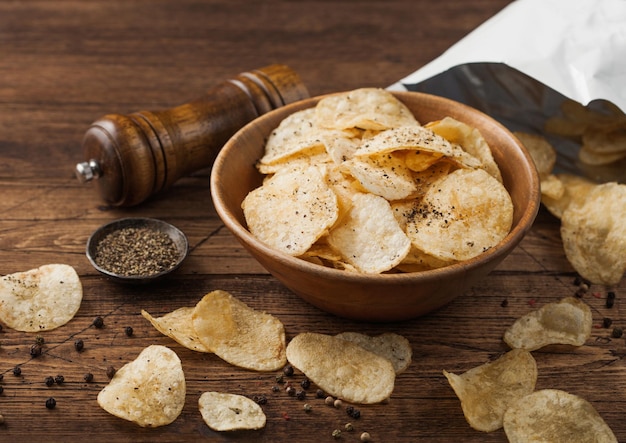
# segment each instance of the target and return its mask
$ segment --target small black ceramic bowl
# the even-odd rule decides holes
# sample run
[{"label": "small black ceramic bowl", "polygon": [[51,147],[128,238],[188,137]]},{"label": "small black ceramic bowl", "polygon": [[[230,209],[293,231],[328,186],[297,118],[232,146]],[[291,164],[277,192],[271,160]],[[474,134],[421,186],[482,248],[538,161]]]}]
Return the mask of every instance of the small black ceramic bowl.
[{"label": "small black ceramic bowl", "polygon": [[[106,224],[98,228],[89,238],[87,242],[86,253],[88,259],[96,270],[115,281],[126,283],[142,284],[151,282],[177,269],[188,254],[188,241],[184,233],[174,226],[161,220],[149,218],[122,218]],[[139,231],[146,235],[140,239],[135,239],[139,242],[146,242],[142,247],[147,248],[154,247],[148,243],[153,232],[157,240],[159,235],[166,234],[172,242],[175,251],[171,251],[166,267],[146,266],[146,271],[139,273],[135,270],[121,271],[112,269],[116,266],[108,266],[98,255],[99,245],[112,234],[129,232],[132,230]],[[159,251],[153,251],[148,254],[151,258],[129,257],[137,245],[130,240],[126,245],[117,245],[125,250],[124,253],[130,261],[134,261],[141,271],[142,261],[148,262]],[[114,257],[109,257],[108,260],[115,261]]]}]

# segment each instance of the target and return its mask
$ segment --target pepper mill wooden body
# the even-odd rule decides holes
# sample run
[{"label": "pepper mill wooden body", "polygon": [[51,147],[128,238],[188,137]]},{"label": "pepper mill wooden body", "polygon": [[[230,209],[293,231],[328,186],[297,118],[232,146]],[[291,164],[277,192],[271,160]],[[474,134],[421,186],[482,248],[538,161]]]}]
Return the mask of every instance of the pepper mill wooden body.
[{"label": "pepper mill wooden body", "polygon": [[167,188],[180,178],[211,165],[222,146],[236,131],[255,118],[276,108],[308,97],[308,92],[295,72],[283,65],[272,65],[254,71],[243,73],[216,86],[194,101],[164,111],[141,111],[126,115],[111,114],[103,116],[92,124],[85,133],[82,144],[86,161],[76,164],[76,175],[81,182],[94,181],[102,199],[111,206],[132,206]]}]

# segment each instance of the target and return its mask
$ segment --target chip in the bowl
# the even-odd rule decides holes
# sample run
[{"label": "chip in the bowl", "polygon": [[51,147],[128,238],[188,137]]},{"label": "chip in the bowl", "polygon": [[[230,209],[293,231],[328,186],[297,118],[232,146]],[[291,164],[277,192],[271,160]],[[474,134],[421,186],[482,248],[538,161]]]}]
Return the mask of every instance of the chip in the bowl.
[{"label": "chip in the bowl", "polygon": [[367,193],[356,193],[352,199],[352,205],[348,213],[328,234],[328,242],[335,249],[340,252],[344,259],[361,272],[368,273],[380,273],[391,269],[402,261],[409,251],[411,244],[407,236],[400,228],[395,218],[389,202],[380,196]]},{"label": "chip in the bowl", "polygon": [[405,371],[409,366],[412,360],[412,349],[409,341],[404,337],[398,334],[392,333],[385,333],[375,336],[370,336],[362,333],[354,332],[344,332],[336,335],[336,337],[353,342],[372,352],[389,360],[392,364],[396,373],[399,374]]},{"label": "chip in the bowl", "polygon": [[497,245],[510,232],[513,216],[513,206],[510,195],[500,182],[482,169],[457,169],[434,183],[427,191],[423,198],[417,201],[412,216],[407,223],[407,234],[414,246],[432,256],[444,261],[455,260],[466,260],[474,257]]},{"label": "chip in the bowl", "polygon": [[182,307],[160,317],[154,317],[145,310],[141,311],[142,316],[148,320],[158,331],[174,340],[183,346],[189,349],[200,352],[211,352],[201,341],[193,327],[192,316],[194,307]]},{"label": "chip in the bowl", "polygon": [[503,427],[507,438],[510,443],[544,442],[555,443],[617,443],[617,439],[613,432],[591,403],[579,396],[558,389],[542,389],[534,392],[512,403],[505,413],[503,420]]},{"label": "chip in the bowl", "polygon": [[202,393],[199,399],[198,404],[201,415],[205,423],[213,430],[218,431],[255,430],[263,428],[266,423],[266,416],[261,407],[251,399],[241,395],[212,391]]},{"label": "chip in the bowl", "polygon": [[206,348],[212,350],[218,357],[235,366],[258,371],[273,371],[281,368],[286,364],[285,345],[286,341],[284,327],[278,318],[266,313],[254,310],[225,291],[217,290],[205,295],[196,305],[192,314],[193,327],[200,340]]},{"label": "chip in the bowl", "polygon": [[512,403],[534,391],[538,375],[536,362],[530,352],[519,349],[515,349],[508,352],[497,359],[473,368],[460,375],[443,370],[444,374],[460,401],[464,415],[469,425],[474,429],[485,432],[491,432],[503,427],[503,416]]},{"label": "chip in the bowl", "polygon": [[418,124],[410,110],[390,92],[380,88],[362,88],[351,91],[328,96],[319,101],[315,109],[317,122],[321,127],[331,129],[349,129],[356,128],[370,130],[383,130],[400,126]]},{"label": "chip in the bowl", "polygon": [[345,166],[353,177],[357,179],[362,186],[369,192],[382,197],[388,200],[399,200],[407,198],[417,192],[418,186],[412,170],[407,167],[404,157],[396,155],[393,153],[374,155],[363,158],[353,158],[345,162]]},{"label": "chip in the bowl", "polygon": [[525,349],[529,351],[533,351],[549,345],[561,345],[582,346],[591,335],[592,321],[592,315],[591,310],[585,302],[575,297],[567,297],[557,302],[548,303],[538,309],[532,311],[519,318],[505,331],[503,339],[511,348]]},{"label": "chip in the bowl", "polygon": [[309,332],[299,334],[292,339],[287,347],[287,359],[293,366],[301,371],[312,381],[328,394],[352,403],[370,404],[382,402],[391,396],[395,382],[395,371],[391,362],[387,359],[371,352],[357,344],[337,337],[323,334]]},{"label": "chip in the bowl", "polygon": [[7,326],[13,329],[25,332],[36,332],[52,330],[68,323],[75,315],[80,308],[83,296],[83,288],[78,275],[73,267],[65,264],[47,264],[35,269],[6,275],[0,278],[0,320]]},{"label": "chip in the bowl", "polygon": [[303,255],[334,223],[338,216],[337,196],[330,188],[325,178],[326,172],[318,166],[299,166],[280,171],[266,181],[263,185],[249,193],[243,201],[242,206],[248,227],[253,235],[276,250],[295,256]]},{"label": "chip in the bowl", "polygon": [[151,345],[146,348],[132,361],[121,367],[106,386],[101,390],[97,397],[97,403],[107,412],[115,416],[135,423],[142,427],[157,427],[167,425],[176,420],[182,411],[185,402],[186,384],[181,362],[175,352],[165,346],[157,345]]},{"label": "chip in the bowl", "polygon": [[568,205],[561,217],[561,235],[564,249],[567,259],[581,276],[593,283],[607,285],[614,285],[620,282],[626,270],[626,185],[613,182],[594,186],[584,199]]}]

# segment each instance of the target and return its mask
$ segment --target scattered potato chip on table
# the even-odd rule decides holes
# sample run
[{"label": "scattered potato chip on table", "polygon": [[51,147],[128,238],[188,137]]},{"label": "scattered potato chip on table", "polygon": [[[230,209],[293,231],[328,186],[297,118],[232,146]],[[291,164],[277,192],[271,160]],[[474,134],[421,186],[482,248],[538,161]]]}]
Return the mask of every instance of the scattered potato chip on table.
[{"label": "scattered potato chip on table", "polygon": [[186,388],[186,383],[181,361],[174,351],[164,346],[158,345],[151,345],[146,348],[132,361],[121,367],[106,386],[101,390],[97,397],[98,404],[107,412],[118,417],[135,423],[142,427],[157,427],[167,425],[176,420],[181,413],[185,402]]},{"label": "scattered potato chip on table", "polygon": [[263,428],[266,423],[266,416],[261,407],[251,399],[241,395],[220,392],[210,391],[202,393],[198,401],[199,410],[205,423],[213,430],[218,431],[255,430]]},{"label": "scattered potato chip on table", "polygon": [[141,311],[142,316],[148,320],[158,331],[174,340],[186,348],[200,352],[211,352],[203,343],[193,327],[192,315],[195,307],[182,307],[160,317],[156,318],[151,315],[145,310]]},{"label": "scattered potato chip on table", "polygon": [[392,364],[396,373],[399,374],[405,371],[411,363],[412,359],[412,350],[411,345],[406,338],[398,334],[388,332],[375,336],[371,336],[356,332],[344,332],[336,335],[336,337],[353,342],[372,352],[389,360]]}]

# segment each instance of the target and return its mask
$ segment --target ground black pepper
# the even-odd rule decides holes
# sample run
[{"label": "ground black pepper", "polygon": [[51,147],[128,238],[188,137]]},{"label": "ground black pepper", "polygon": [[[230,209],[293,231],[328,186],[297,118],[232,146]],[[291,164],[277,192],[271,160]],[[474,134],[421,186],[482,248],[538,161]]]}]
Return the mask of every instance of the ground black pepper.
[{"label": "ground black pepper", "polygon": [[130,227],[114,231],[105,236],[97,245],[94,260],[98,266],[113,273],[124,276],[141,276],[157,274],[173,267],[179,256],[175,243],[166,233],[158,231],[145,227]]}]

